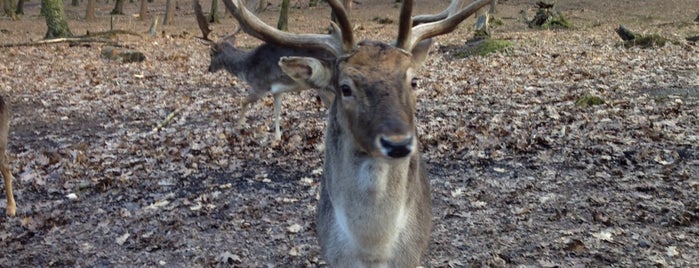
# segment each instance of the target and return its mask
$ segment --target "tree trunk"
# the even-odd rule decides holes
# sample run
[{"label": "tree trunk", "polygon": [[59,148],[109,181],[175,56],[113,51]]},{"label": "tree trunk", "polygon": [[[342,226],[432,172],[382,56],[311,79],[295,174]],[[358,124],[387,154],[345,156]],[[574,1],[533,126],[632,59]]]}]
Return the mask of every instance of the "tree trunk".
[{"label": "tree trunk", "polygon": [[15,11],[16,11],[15,3],[13,2],[16,0],[4,0],[3,3],[3,7],[5,14],[13,20],[17,20],[18,19],[17,15]]},{"label": "tree trunk", "polygon": [[41,0],[41,12],[45,17],[48,30],[45,36],[45,39],[61,38],[66,37],[71,37],[72,34],[68,26],[63,4],[62,0]]},{"label": "tree trunk", "polygon": [[23,7],[25,0],[18,0],[15,14],[24,14],[23,9]]},{"label": "tree trunk", "polygon": [[146,0],[141,0],[140,4],[139,19],[142,20],[146,20],[148,16],[147,11],[148,11],[147,7]]},{"label": "tree trunk", "polygon": [[85,20],[94,20],[95,18],[95,1],[97,0],[88,0],[87,5],[85,16]]},{"label": "tree trunk", "polygon": [[122,15],[124,14],[123,9],[124,3],[125,5],[125,0],[116,0],[114,9],[110,12],[110,14],[115,15]]},{"label": "tree trunk", "polygon": [[492,14],[496,14],[497,12],[497,7],[498,1],[496,0],[491,0],[490,8],[489,13]]},{"label": "tree trunk", "polygon": [[288,31],[288,16],[289,4],[289,0],[282,0],[281,8],[279,18],[277,25],[277,29],[284,31]]},{"label": "tree trunk", "polygon": [[163,23],[163,25],[168,25],[173,22],[172,21],[174,17],[174,14],[176,2],[175,0],[167,0],[166,3],[166,8],[165,15]]},{"label": "tree trunk", "polygon": [[208,20],[210,24],[211,23],[219,23],[218,8],[218,0],[212,0],[211,5],[211,7]]}]

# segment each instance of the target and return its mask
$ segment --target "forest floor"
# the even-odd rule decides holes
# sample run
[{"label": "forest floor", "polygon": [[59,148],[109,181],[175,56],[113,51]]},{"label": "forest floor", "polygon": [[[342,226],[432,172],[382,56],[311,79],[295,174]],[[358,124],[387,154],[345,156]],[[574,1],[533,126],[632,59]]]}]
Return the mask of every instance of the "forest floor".
[{"label": "forest floor", "polygon": [[[505,24],[492,30],[494,37],[515,43],[507,52],[463,58],[455,57],[472,33],[473,17],[450,35],[440,37],[422,69],[417,114],[422,153],[428,165],[435,225],[424,263],[425,267],[510,266],[549,267],[699,267],[699,47],[684,39],[699,34],[696,0],[647,1],[558,1],[557,7],[576,27],[568,30],[527,29],[519,10],[533,15],[536,1],[502,1],[496,16]],[[138,3],[126,3],[126,15],[115,17],[114,28],[142,33],[144,37],[120,36],[119,43],[144,52],[147,60],[137,64],[101,59],[102,44],[61,44],[0,48],[0,89],[13,109],[9,150],[18,210],[17,218],[0,217],[0,267],[154,267],[232,266],[237,267],[325,267],[316,238],[314,218],[322,169],[321,147],[327,111],[311,90],[285,96],[283,108],[281,141],[273,140],[272,99],[267,97],[249,110],[245,127],[236,125],[247,85],[226,73],[207,73],[208,49],[192,38],[200,35],[188,1],[181,1],[173,25],[159,26],[156,38],[146,35],[151,20],[137,20]],[[359,0],[351,13],[358,37],[390,41],[396,32],[398,10],[391,0]],[[39,2],[32,0],[25,5],[26,14],[18,22],[0,17],[0,39],[3,44],[42,40],[47,28],[39,14]],[[292,32],[322,32],[330,14],[326,4],[309,10],[303,1],[293,1],[289,24]],[[82,21],[85,7],[65,5],[71,30],[77,35],[109,29],[112,3],[99,2],[96,21]],[[614,30],[620,24],[638,32],[661,34],[671,40],[664,47],[625,49]],[[416,9],[423,13],[440,11],[447,1],[421,1]],[[213,27],[214,36],[225,36],[235,27],[228,16]],[[259,16],[272,25],[279,9],[276,2]],[[164,0],[148,4],[152,15],[163,15]],[[241,33],[238,43],[249,48],[260,43]],[[602,99],[602,105],[583,105],[578,101],[591,96]],[[159,131],[152,129],[175,111],[174,119]],[[0,209],[7,207],[3,193]]]}]

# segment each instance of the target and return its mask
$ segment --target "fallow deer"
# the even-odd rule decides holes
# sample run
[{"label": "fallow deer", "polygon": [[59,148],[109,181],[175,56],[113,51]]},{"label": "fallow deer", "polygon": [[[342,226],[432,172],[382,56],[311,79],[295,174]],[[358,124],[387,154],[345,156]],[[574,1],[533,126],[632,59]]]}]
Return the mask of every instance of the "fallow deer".
[{"label": "fallow deer", "polygon": [[[198,0],[194,0],[194,9],[198,24],[204,37],[197,39],[202,43],[210,47],[210,64],[207,71],[214,73],[223,69],[251,86],[247,96],[243,101],[238,125],[245,125],[245,116],[249,106],[265,96],[271,93],[274,99],[274,117],[275,139],[280,140],[282,136],[280,125],[281,104],[283,93],[298,91],[310,88],[307,84],[293,80],[281,70],[277,63],[282,56],[295,56],[329,58],[332,56],[322,51],[299,48],[289,48],[272,44],[264,44],[252,50],[239,49],[235,45],[235,35],[240,31],[239,27],[230,35],[220,41],[216,42],[209,39],[208,35],[211,31]],[[318,89],[319,94],[325,105],[329,106],[333,96],[329,91]]]},{"label": "fallow deer", "polygon": [[279,31],[263,22],[243,6],[240,0],[222,0],[227,8],[238,20],[247,33],[269,43],[292,48],[304,47],[328,52],[334,56],[331,60],[294,56],[281,58],[278,65],[291,77],[318,87],[326,87],[335,90],[335,100],[330,110],[325,138],[325,159],[318,206],[316,230],[324,258],[330,267],[417,267],[429,243],[432,225],[431,197],[427,175],[419,153],[416,121],[416,72],[427,56],[432,37],[451,32],[465,19],[491,0],[478,0],[459,10],[459,0],[453,0],[447,10],[415,25],[411,17],[413,0],[404,0],[400,12],[398,39],[392,44],[375,41],[355,42],[347,14],[338,0],[327,0],[338,19],[340,37],[314,34],[293,34]]},{"label": "fallow deer", "polygon": [[14,178],[10,170],[8,160],[6,153],[9,132],[10,116],[9,109],[3,97],[0,95],[0,172],[3,176],[7,203],[6,212],[6,216],[15,216],[16,212],[16,205],[13,194],[12,182]]}]

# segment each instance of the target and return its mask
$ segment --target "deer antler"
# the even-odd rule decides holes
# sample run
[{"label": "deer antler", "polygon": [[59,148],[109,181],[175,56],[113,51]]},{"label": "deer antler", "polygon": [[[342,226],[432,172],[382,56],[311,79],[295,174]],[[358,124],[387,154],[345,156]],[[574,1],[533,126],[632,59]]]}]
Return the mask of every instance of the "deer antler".
[{"label": "deer antler", "polygon": [[446,18],[436,21],[418,25],[411,28],[412,24],[412,18],[410,15],[412,8],[412,0],[405,0],[401,10],[398,39],[396,43],[399,48],[410,51],[422,40],[451,32],[464,20],[481,8],[492,1],[490,0],[480,0],[473,2],[456,13],[456,8],[460,0],[452,0],[452,2],[446,10],[438,14],[447,13]]},{"label": "deer antler", "polygon": [[346,52],[350,51],[354,46],[351,24],[343,7],[337,0],[328,0],[328,2],[337,16],[340,26],[333,24],[333,34],[294,34],[281,31],[268,25],[252,14],[240,0],[223,0],[224,6],[234,15],[241,25],[243,30],[250,35],[267,42],[276,44],[281,46],[301,48],[320,49],[327,51],[337,56],[342,55]]},{"label": "deer antler", "polygon": [[448,8],[437,14],[429,14],[417,15],[412,17],[412,22],[413,26],[426,23],[442,20],[446,18],[451,14],[455,13],[460,5],[460,1],[452,1]]},{"label": "deer antler", "polygon": [[211,41],[208,37],[208,36],[211,32],[207,18],[205,17],[203,13],[202,8],[198,0],[193,0],[193,6],[195,13],[196,18],[198,25],[202,32],[203,36],[200,40]]}]

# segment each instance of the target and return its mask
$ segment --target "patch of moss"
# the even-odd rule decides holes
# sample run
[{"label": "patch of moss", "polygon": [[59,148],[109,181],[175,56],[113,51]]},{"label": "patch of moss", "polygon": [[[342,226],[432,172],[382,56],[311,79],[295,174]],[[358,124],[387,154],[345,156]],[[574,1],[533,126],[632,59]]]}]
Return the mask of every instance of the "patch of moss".
[{"label": "patch of moss", "polygon": [[530,28],[549,29],[568,29],[573,28],[573,24],[565,18],[562,13],[558,12],[548,9],[539,9],[535,16],[532,20],[527,23]]},{"label": "patch of moss", "polygon": [[463,58],[476,55],[485,56],[489,54],[498,52],[503,51],[507,52],[514,44],[510,41],[506,40],[494,39],[487,38],[485,39],[481,39],[467,43],[465,48],[455,54],[456,58]]},{"label": "patch of moss", "polygon": [[560,15],[554,17],[552,17],[539,27],[542,29],[569,29],[573,27],[572,23],[567,20],[564,16]]},{"label": "patch of moss", "polygon": [[623,45],[627,48],[637,46],[644,48],[663,47],[668,41],[668,39],[664,37],[657,34],[650,34],[648,35],[637,35],[633,40],[625,41]]},{"label": "patch of moss", "polygon": [[575,104],[578,106],[588,107],[598,105],[605,104],[604,100],[600,97],[589,94],[585,94],[587,95],[582,96],[575,101]]},{"label": "patch of moss", "polygon": [[493,27],[503,26],[504,24],[504,22],[500,19],[494,18],[496,17],[491,16],[490,18],[489,16],[489,24]]}]

